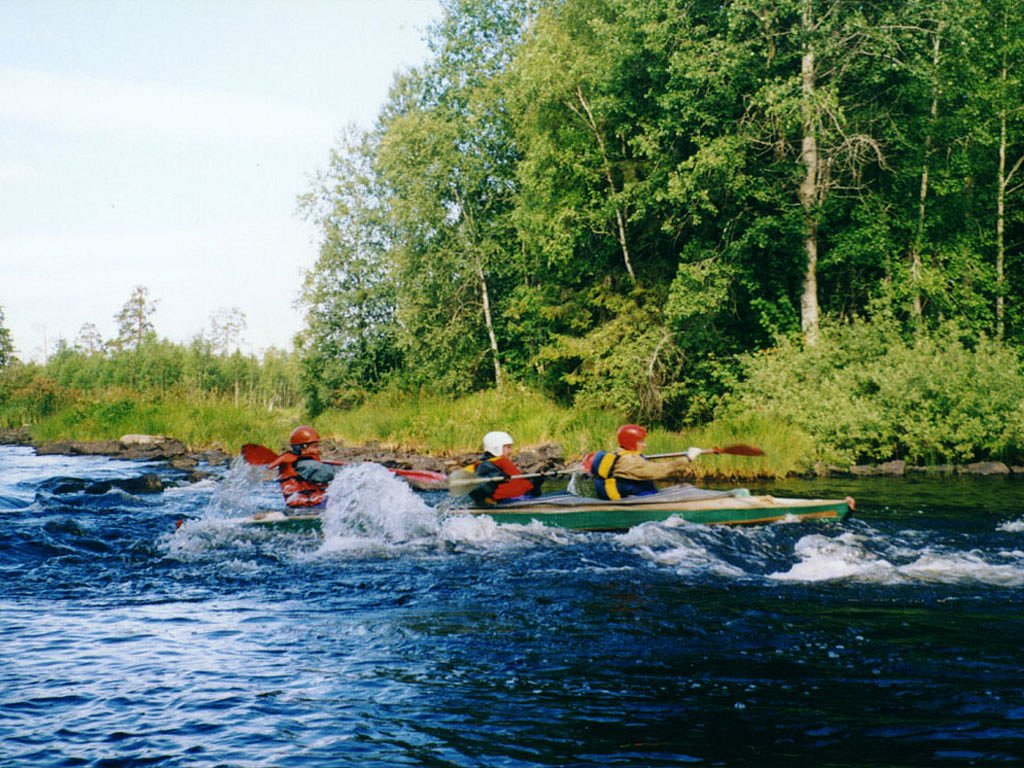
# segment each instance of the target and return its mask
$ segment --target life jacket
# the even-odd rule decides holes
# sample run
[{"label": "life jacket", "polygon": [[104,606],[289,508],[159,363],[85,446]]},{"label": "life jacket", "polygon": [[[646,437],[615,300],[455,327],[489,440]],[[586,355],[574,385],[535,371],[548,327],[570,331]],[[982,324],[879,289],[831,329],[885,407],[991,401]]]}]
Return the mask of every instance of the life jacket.
[{"label": "life jacket", "polygon": [[657,488],[654,482],[649,480],[641,481],[613,477],[614,468],[620,456],[620,452],[606,451],[600,451],[594,454],[591,464],[590,470],[595,482],[595,489],[599,498],[606,500],[615,500],[635,495],[643,495],[657,493]]},{"label": "life jacket", "polygon": [[277,469],[278,473],[277,480],[280,484],[286,505],[292,508],[301,508],[317,506],[323,504],[326,499],[326,486],[308,481],[299,476],[295,466],[300,457],[296,453],[287,452],[277,457],[268,467]]},{"label": "life jacket", "polygon": [[[534,493],[534,484],[528,479],[524,478],[508,479],[512,476],[521,474],[520,470],[509,459],[502,457],[494,457],[488,454],[477,461],[467,465],[465,469],[480,477],[494,477],[489,482],[480,483],[478,487],[470,491],[469,496],[480,505],[493,505],[499,502],[517,498]],[[494,467],[500,474],[494,474],[486,472],[480,473],[480,468],[486,464]]]}]

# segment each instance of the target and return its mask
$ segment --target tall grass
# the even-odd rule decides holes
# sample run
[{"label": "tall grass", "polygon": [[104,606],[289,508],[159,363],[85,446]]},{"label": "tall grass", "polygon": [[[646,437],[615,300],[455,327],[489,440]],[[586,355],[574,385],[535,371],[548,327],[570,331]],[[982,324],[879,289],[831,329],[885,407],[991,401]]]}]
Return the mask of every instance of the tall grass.
[{"label": "tall grass", "polygon": [[316,426],[324,434],[331,434],[353,443],[378,441],[389,447],[442,455],[479,451],[484,433],[494,430],[507,431],[513,435],[517,449],[549,443],[561,443],[567,456],[578,456],[593,448],[595,441],[604,441],[619,425],[620,417],[612,413],[563,408],[539,394],[524,388],[507,387],[475,393],[457,400],[425,392],[414,394],[391,392],[377,396],[354,410],[326,412],[319,417]]},{"label": "tall grass", "polygon": [[[513,453],[548,443],[561,444],[566,462],[579,461],[588,451],[615,448],[615,432],[624,419],[615,412],[564,408],[535,392],[513,386],[452,399],[425,392],[414,394],[391,392],[380,395],[353,410],[324,412],[312,423],[322,436],[349,445],[378,444],[382,447],[440,457],[481,451],[482,436],[491,429],[510,432],[516,441]],[[159,434],[177,438],[193,449],[217,448],[234,455],[245,442],[261,443],[276,450],[283,448],[290,430],[307,419],[296,409],[266,409],[221,397],[143,396],[121,388],[76,398],[35,419],[30,428],[34,440],[109,440],[133,433]],[[808,469],[815,451],[812,440],[799,430],[761,415],[723,421],[682,433],[652,429],[647,446],[648,453],[681,451],[692,445],[706,448],[739,443],[757,444],[765,450],[765,457],[705,456],[694,465],[695,478],[779,476]]]},{"label": "tall grass", "polygon": [[[622,415],[602,410],[565,409],[534,391],[512,387],[475,393],[457,400],[422,392],[415,395],[391,393],[379,396],[352,411],[322,413],[315,425],[321,433],[355,445],[376,441],[387,447],[435,455],[449,455],[480,451],[482,436],[489,430],[509,431],[516,441],[513,453],[546,443],[560,443],[567,461],[577,461],[590,451],[615,448],[615,432],[623,422]],[[741,443],[757,445],[766,453],[760,457],[709,455],[694,464],[695,477],[777,477],[810,471],[816,449],[812,439],[799,429],[762,415],[749,415],[681,432],[652,429],[646,446],[649,453],[680,451],[692,446],[711,448]]]},{"label": "tall grass", "polygon": [[30,425],[34,441],[71,440],[85,441],[117,439],[128,433],[158,434],[177,438],[193,449],[217,448],[234,454],[244,442],[261,442],[278,447],[300,418],[297,409],[276,409],[272,411],[256,407],[235,404],[230,399],[211,397],[187,400],[173,397],[144,398],[129,392],[111,391],[83,399],[54,413],[40,418]]}]

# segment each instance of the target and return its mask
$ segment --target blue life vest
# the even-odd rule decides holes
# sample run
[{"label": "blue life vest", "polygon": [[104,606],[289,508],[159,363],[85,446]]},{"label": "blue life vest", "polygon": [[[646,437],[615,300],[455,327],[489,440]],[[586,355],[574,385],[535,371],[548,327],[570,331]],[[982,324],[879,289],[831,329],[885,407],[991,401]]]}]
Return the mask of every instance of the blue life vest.
[{"label": "blue life vest", "polygon": [[606,500],[614,500],[635,495],[645,495],[658,492],[654,481],[640,481],[613,477],[612,473],[620,455],[618,452],[600,451],[594,455],[591,466],[591,473],[594,478],[596,491],[599,498]]}]

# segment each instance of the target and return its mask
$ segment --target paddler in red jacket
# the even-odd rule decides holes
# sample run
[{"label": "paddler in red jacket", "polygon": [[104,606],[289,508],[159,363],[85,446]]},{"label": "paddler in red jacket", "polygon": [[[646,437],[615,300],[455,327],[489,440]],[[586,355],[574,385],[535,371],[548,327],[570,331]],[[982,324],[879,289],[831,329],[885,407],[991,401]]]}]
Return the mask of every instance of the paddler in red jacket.
[{"label": "paddler in red jacket", "polygon": [[268,466],[278,469],[278,481],[287,506],[294,508],[312,507],[322,504],[325,500],[327,487],[335,477],[335,468],[322,462],[320,454],[320,436],[312,427],[303,425],[296,428],[289,437],[290,451],[283,453]]},{"label": "paddler in red jacket", "polygon": [[481,478],[494,478],[488,482],[482,482],[468,494],[479,505],[491,505],[526,496],[539,496],[543,478],[530,479],[526,478],[508,479],[523,474],[510,458],[513,439],[507,432],[493,431],[485,435],[483,441],[484,453],[480,460],[466,467]]}]

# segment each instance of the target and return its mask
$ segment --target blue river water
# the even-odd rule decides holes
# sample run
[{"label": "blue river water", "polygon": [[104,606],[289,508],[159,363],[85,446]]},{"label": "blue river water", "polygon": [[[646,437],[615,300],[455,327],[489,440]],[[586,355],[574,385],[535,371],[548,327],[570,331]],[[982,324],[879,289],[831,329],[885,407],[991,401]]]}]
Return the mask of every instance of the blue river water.
[{"label": "blue river water", "polygon": [[[37,456],[28,448],[0,446],[0,766],[455,766],[529,768],[537,766],[928,766],[1021,765],[1024,752],[1024,478],[791,481],[756,490],[821,497],[856,496],[859,512],[848,521],[741,527],[647,524],[621,534],[571,533],[537,526],[502,526],[452,513],[443,494],[417,494],[377,465],[347,466],[333,485],[324,534],[275,532],[239,526],[232,520],[278,504],[277,487],[256,469],[234,464],[195,484],[165,465],[90,457]],[[138,477],[156,472],[169,487],[161,493],[135,495],[103,481]]]}]

